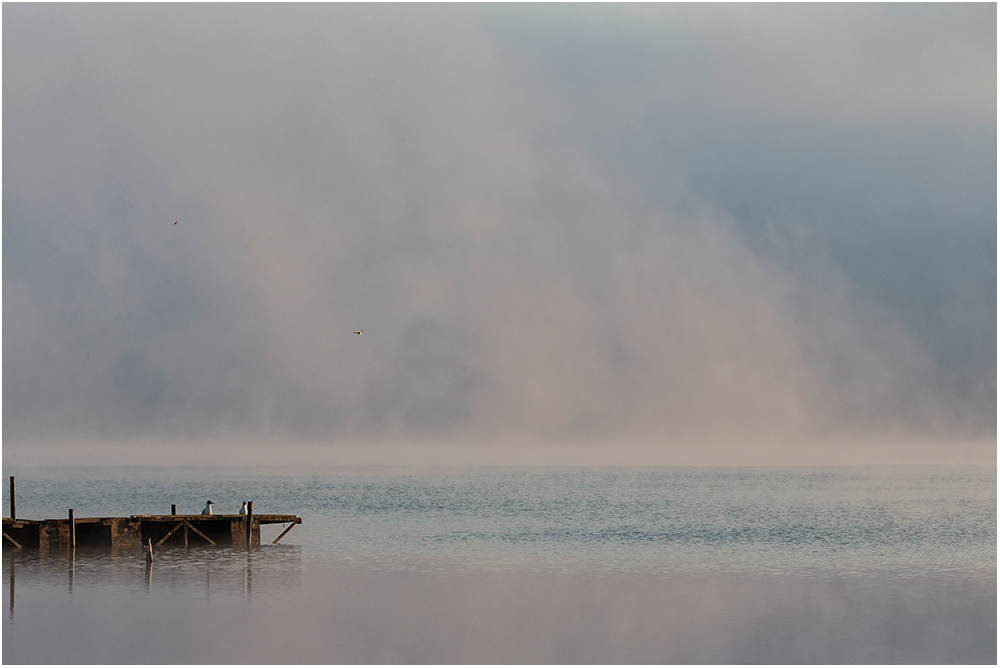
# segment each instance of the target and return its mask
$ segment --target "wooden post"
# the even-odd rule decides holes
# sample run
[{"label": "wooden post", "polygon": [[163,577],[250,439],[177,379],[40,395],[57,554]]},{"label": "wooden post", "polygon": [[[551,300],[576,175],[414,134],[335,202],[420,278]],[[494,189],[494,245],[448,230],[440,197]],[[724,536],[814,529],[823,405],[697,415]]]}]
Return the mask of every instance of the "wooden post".
[{"label": "wooden post", "polygon": [[252,540],[252,501],[248,501],[247,505],[246,528],[246,545],[248,549],[251,546]]},{"label": "wooden post", "polygon": [[74,515],[74,509],[69,509],[69,539],[71,548],[75,549],[76,545],[75,520]]},{"label": "wooden post", "polygon": [[15,476],[10,476],[10,502],[11,520],[16,519],[16,503]]},{"label": "wooden post", "polygon": [[152,554],[152,543],[151,539],[147,539],[147,543],[144,550],[146,554],[145,573],[145,587],[146,591],[149,591],[151,587],[153,561]]},{"label": "wooden post", "polygon": [[10,619],[13,621],[15,609],[15,596],[16,584],[15,580],[16,564],[16,560],[11,560],[10,569]]},{"label": "wooden post", "polygon": [[171,515],[175,515],[177,514],[176,509],[176,504],[172,504],[171,507]]}]

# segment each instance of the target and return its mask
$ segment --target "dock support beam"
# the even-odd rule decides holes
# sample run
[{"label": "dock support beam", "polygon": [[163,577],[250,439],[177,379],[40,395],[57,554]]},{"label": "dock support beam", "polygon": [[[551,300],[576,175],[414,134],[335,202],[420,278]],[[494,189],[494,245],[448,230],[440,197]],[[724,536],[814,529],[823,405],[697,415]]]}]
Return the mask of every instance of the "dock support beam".
[{"label": "dock support beam", "polygon": [[271,544],[277,544],[280,540],[283,537],[297,524],[293,522],[289,526],[285,528],[282,532]]},{"label": "dock support beam", "polygon": [[199,530],[194,526],[185,521],[185,526],[188,527],[207,541],[212,545],[216,545],[216,542],[208,536]]},{"label": "dock support beam", "polygon": [[16,495],[15,480],[15,476],[10,476],[10,505],[11,519],[14,520],[16,519]]},{"label": "dock support beam", "polygon": [[74,509],[69,509],[69,543],[71,548],[75,550],[76,544],[76,537],[75,526]]},{"label": "dock support beam", "polygon": [[190,527],[190,530],[198,534],[212,545],[216,545],[215,541],[192,525],[186,520],[181,520],[178,524],[171,529],[156,545],[158,547],[164,544],[166,540],[170,538],[179,529],[183,527],[184,529],[184,535],[185,547],[188,547],[188,536],[187,531]]},{"label": "dock support beam", "polygon": [[186,521],[183,520],[174,527],[162,538],[157,542],[157,547],[159,547],[179,529],[186,525]]}]

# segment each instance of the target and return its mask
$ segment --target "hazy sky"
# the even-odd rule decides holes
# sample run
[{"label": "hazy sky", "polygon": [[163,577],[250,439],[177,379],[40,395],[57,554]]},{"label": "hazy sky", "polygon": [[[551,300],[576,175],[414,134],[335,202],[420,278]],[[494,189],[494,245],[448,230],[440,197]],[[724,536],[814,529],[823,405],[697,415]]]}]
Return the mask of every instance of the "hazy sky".
[{"label": "hazy sky", "polygon": [[303,443],[371,445],[411,442],[512,444],[597,443],[600,449],[641,442],[666,451],[684,445],[902,440],[996,441],[997,241],[996,4],[969,5],[108,5],[3,5],[3,434],[8,453],[48,443]]}]

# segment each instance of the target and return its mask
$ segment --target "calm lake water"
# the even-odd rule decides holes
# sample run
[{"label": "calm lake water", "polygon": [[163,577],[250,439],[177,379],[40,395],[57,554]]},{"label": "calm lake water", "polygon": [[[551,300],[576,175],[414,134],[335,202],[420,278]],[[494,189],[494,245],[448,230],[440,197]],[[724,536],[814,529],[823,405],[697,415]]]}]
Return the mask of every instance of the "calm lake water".
[{"label": "calm lake water", "polygon": [[35,519],[65,517],[69,507],[80,517],[138,514],[199,512],[210,497],[218,513],[235,513],[243,500],[253,500],[256,513],[296,514],[304,519],[276,545],[268,544],[284,527],[264,527],[261,548],[161,548],[148,570],[141,551],[3,551],[3,663],[997,663],[997,480],[993,468],[830,468],[826,469],[562,468],[473,469],[458,471],[356,470],[111,469],[6,469],[18,479],[17,516]]}]

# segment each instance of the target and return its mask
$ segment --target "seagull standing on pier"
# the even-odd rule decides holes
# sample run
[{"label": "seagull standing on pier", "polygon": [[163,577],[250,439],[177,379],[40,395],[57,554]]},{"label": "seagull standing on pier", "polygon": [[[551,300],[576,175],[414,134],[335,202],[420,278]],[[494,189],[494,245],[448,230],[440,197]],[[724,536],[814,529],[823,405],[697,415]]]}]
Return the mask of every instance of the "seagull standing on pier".
[{"label": "seagull standing on pier", "polygon": [[201,514],[204,515],[212,515],[213,513],[212,501],[208,500],[206,505]]},{"label": "seagull standing on pier", "polygon": [[247,515],[248,512],[247,507],[247,503],[248,502],[244,501],[241,508],[239,512],[239,515],[243,515],[243,516]]}]

